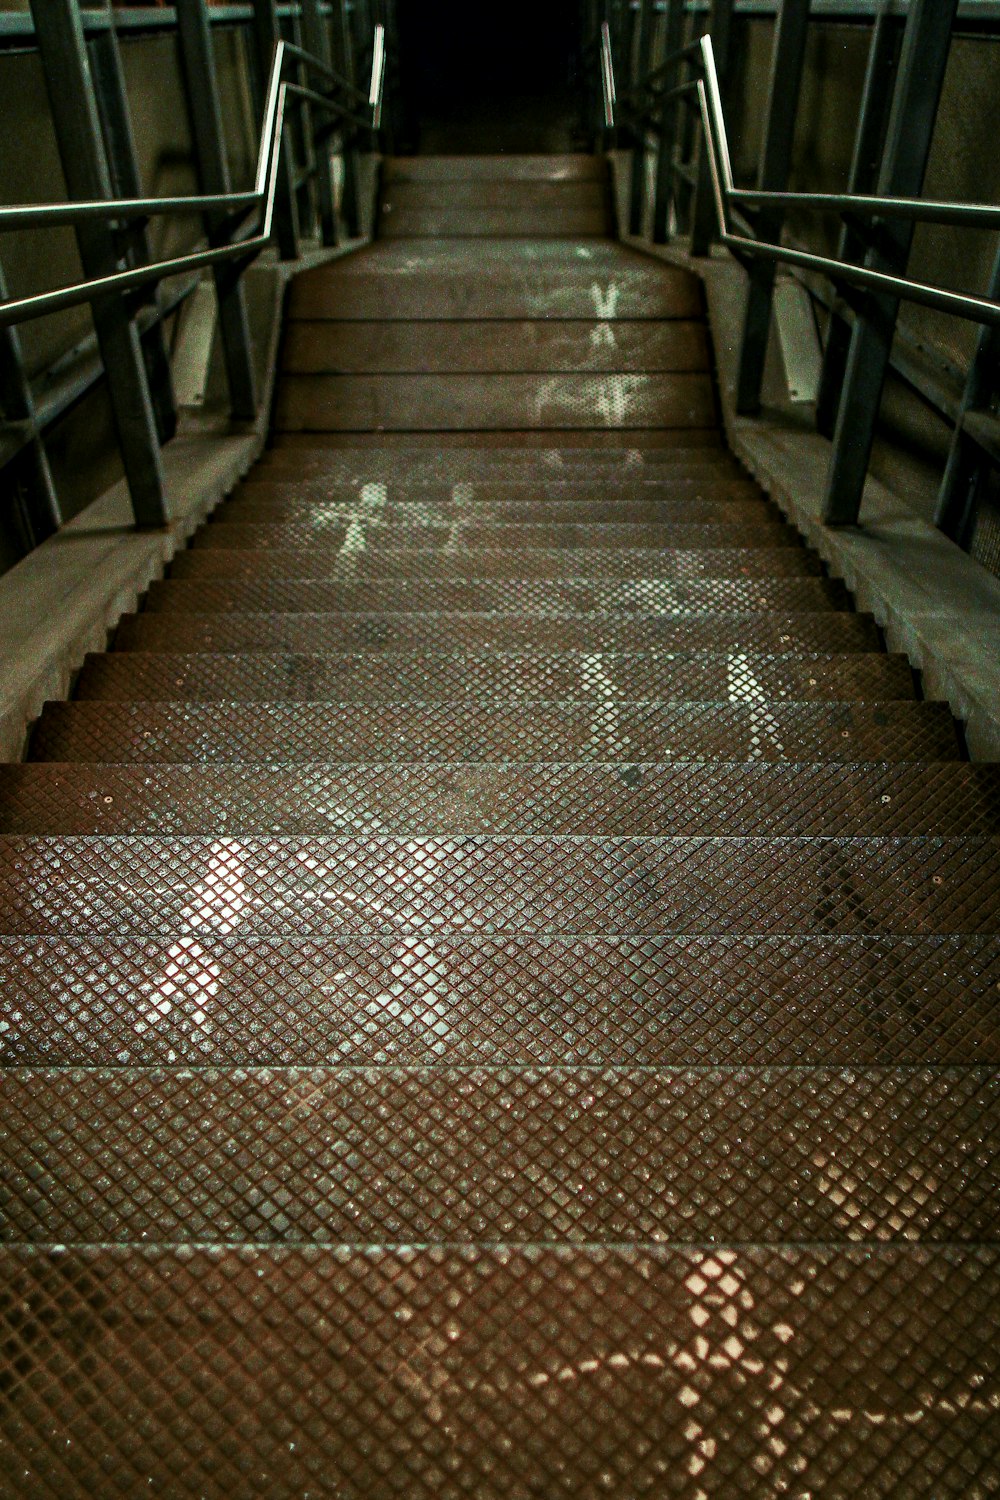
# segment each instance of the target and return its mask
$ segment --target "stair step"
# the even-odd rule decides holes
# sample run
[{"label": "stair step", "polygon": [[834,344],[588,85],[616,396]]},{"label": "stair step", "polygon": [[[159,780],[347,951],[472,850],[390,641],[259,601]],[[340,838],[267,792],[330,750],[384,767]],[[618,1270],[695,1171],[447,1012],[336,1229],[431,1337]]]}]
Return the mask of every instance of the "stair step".
[{"label": "stair step", "polygon": [[609,450],[597,447],[553,447],[551,441],[522,449],[512,446],[490,450],[456,443],[449,448],[430,454],[420,434],[396,444],[391,453],[380,452],[377,447],[346,444],[333,450],[326,435],[287,435],[283,443],[266,449],[250,472],[249,478],[322,481],[351,484],[373,481],[402,486],[470,482],[499,485],[531,484],[547,495],[549,484],[588,482],[626,486],[642,482],[673,483],[677,478],[747,480],[745,472],[719,443],[718,434],[707,429],[691,429],[682,433],[683,441],[646,449],[620,444]]},{"label": "stair step", "polygon": [[1000,941],[996,937],[736,936],[612,938],[606,936],[316,939],[257,939],[202,931],[197,938],[0,938],[0,985],[16,1002],[0,1040],[4,1065],[271,1066],[381,1065],[636,1066],[935,1066],[1000,1063]]},{"label": "stair step", "polygon": [[752,484],[726,480],[681,480],[666,485],[655,481],[506,484],[460,482],[453,485],[365,483],[355,487],[321,479],[245,480],[212,515],[213,522],[242,519],[271,520],[373,515],[419,524],[446,524],[453,520],[518,524],[612,522],[700,522],[780,519],[780,512]]},{"label": "stair step", "polygon": [[[453,265],[431,270],[408,258],[399,265],[332,275],[323,267],[297,275],[290,286],[287,316],[292,320],[410,321],[468,319],[500,321],[538,319],[594,320],[603,323],[637,319],[698,319],[703,315],[702,290],[697,278],[682,270],[645,264],[609,267],[532,261],[485,264],[481,254],[469,269]],[[664,420],[653,426],[670,426]]]},{"label": "stair step", "polygon": [[200,834],[301,836],[385,834],[422,836],[472,835],[715,836],[1000,836],[1000,767],[964,763],[828,765],[679,762],[675,763],[327,765],[288,769],[250,763],[216,766],[0,765],[0,831],[17,834]]},{"label": "stair step", "polygon": [[427,375],[285,375],[279,386],[274,413],[275,428],[284,431],[427,430],[615,429],[649,428],[661,419],[677,429],[713,427],[717,418],[711,376],[703,373],[647,374],[485,374]]},{"label": "stair step", "polygon": [[321,652],[346,649],[378,650],[421,645],[440,651],[467,645],[482,651],[488,644],[504,650],[639,650],[657,647],[665,651],[746,650],[771,654],[815,652],[879,651],[879,636],[871,616],[828,612],[814,615],[770,615],[634,616],[619,620],[603,615],[534,617],[529,615],[471,614],[213,614],[183,616],[151,613],[123,617],[115,633],[115,650],[182,652]]},{"label": "stair step", "polygon": [[385,177],[381,198],[383,213],[389,204],[393,213],[407,209],[469,209],[540,210],[545,214],[570,209],[604,209],[608,201],[608,186],[605,178],[549,178],[521,183],[513,196],[509,180],[459,178],[416,180],[412,177],[395,178],[390,174]]},{"label": "stair step", "polygon": [[228,581],[170,579],[151,583],[144,603],[147,612],[192,613],[303,613],[403,611],[523,613],[545,618],[562,614],[604,612],[613,620],[633,615],[757,611],[847,611],[852,603],[843,582],[824,578],[720,578],[677,580],[644,578],[628,581],[600,579],[419,579],[338,581],[309,579],[258,579],[246,577]]},{"label": "stair step", "polygon": [[5,1129],[0,1151],[9,1198],[3,1237],[28,1242],[206,1242],[425,1243],[429,1240],[613,1244],[629,1239],[701,1242],[957,1242],[997,1238],[1000,1231],[1000,1073],[984,1068],[908,1069],[604,1069],[395,1068],[141,1070],[109,1069],[8,1070],[5,1079]]},{"label": "stair step", "polygon": [[370,573],[382,578],[454,581],[488,578],[566,580],[593,578],[603,581],[661,579],[665,581],[722,578],[817,577],[824,566],[815,554],[794,546],[675,548],[560,549],[539,547],[518,554],[505,548],[464,548],[456,554],[428,547],[399,547],[389,554],[348,546],[341,551],[311,547],[295,549],[272,546],[263,551],[198,548],[176,554],[171,564],[171,578],[225,579],[254,578],[316,579],[329,578],[348,582]]},{"label": "stair step", "polygon": [[703,322],[595,324],[591,321],[547,323],[509,320],[498,338],[496,322],[423,322],[356,323],[291,323],[283,342],[282,370],[297,374],[437,372],[578,372],[637,370],[648,372],[707,371],[710,367],[707,335]]},{"label": "stair step", "polygon": [[603,157],[591,154],[562,153],[526,154],[504,153],[500,155],[477,155],[389,156],[382,163],[383,181],[389,183],[412,182],[426,183],[499,182],[536,183],[559,182],[606,182],[607,170]]},{"label": "stair step", "polygon": [[608,214],[605,205],[572,204],[525,207],[518,201],[505,207],[460,207],[396,206],[388,196],[382,201],[378,230],[380,237],[387,239],[466,237],[549,237],[559,239],[606,236],[608,229]]},{"label": "stair step", "polygon": [[1000,840],[992,838],[637,838],[464,836],[456,838],[231,838],[218,834],[214,838],[0,836],[0,906],[7,935],[146,936],[260,935],[265,936],[515,932],[519,936],[600,932],[605,935],[743,933],[990,934],[1000,917]]},{"label": "stair step", "polygon": [[586,454],[602,450],[624,463],[629,452],[660,446],[667,453],[681,447],[687,451],[695,440],[704,437],[707,451],[715,452],[719,440],[717,429],[688,427],[677,432],[663,428],[562,428],[520,429],[420,431],[416,429],[384,430],[375,433],[364,431],[272,431],[272,451],[284,450],[293,453],[303,449],[311,451],[321,448],[336,456],[340,451],[353,454],[378,453],[384,458],[399,452],[409,455],[416,448],[438,455],[448,450],[496,452],[538,450],[548,452],[556,439],[566,450],[576,447]]},{"label": "stair step", "polygon": [[880,703],[771,703],[763,724],[758,704],[621,702],[598,719],[591,703],[533,700],[510,709],[463,699],[429,704],[411,701],[374,705],[330,703],[108,703],[95,702],[47,703],[31,740],[33,761],[99,761],[142,764],[253,761],[296,763],[344,761],[469,761],[596,760],[619,756],[642,762],[678,758],[777,761],[954,761],[961,755],[954,724],[946,704],[891,701]]},{"label": "stair step", "polygon": [[[25,1406],[11,1420],[18,1456],[41,1492],[133,1497],[137,1473],[151,1493],[306,1495],[319,1492],[459,1500],[470,1493],[593,1497],[625,1476],[630,1495],[662,1493],[664,1471],[720,1475],[732,1496],[762,1494],[761,1475],[791,1492],[829,1493],[832,1463],[840,1492],[907,1499],[987,1493],[995,1468],[990,1399],[981,1392],[1000,1340],[1000,1252],[992,1246],[530,1246],[439,1247],[22,1247],[2,1251],[2,1324]],[[107,1454],[117,1439],[129,1458],[112,1469]]]},{"label": "stair step", "polygon": [[325,522],[319,529],[312,518],[267,522],[244,522],[230,518],[225,524],[206,524],[191,539],[195,548],[265,551],[269,549],[315,551],[321,558],[357,551],[441,550],[460,558],[465,551],[505,550],[520,555],[538,550],[613,550],[674,551],[682,550],[802,547],[801,537],[793,527],[763,515],[749,524],[673,522],[633,523],[514,523],[459,520],[445,526],[409,525],[404,521],[384,520],[380,517],[358,516],[351,520]]},{"label": "stair step", "polygon": [[768,656],[751,654],[634,652],[576,653],[430,652],[430,650],[312,654],[182,654],[129,652],[87,655],[75,696],[106,701],[208,699],[235,701],[391,701],[403,698],[433,701],[480,697],[487,700],[554,698],[580,698],[605,711],[617,700],[654,699],[729,701],[760,705],[773,698],[801,701],[914,698],[912,673],[905,657],[870,653]]}]

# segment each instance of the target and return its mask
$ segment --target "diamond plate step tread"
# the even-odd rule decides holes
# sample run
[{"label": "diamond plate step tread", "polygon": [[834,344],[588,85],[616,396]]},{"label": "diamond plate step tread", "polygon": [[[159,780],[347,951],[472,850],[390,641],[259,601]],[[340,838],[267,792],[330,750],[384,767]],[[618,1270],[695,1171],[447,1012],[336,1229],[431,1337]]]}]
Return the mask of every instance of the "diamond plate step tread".
[{"label": "diamond plate step tread", "polygon": [[675,321],[663,325],[641,322],[602,325],[596,332],[593,321],[546,323],[513,320],[505,324],[501,339],[493,322],[336,323],[329,320],[318,324],[291,322],[283,341],[281,369],[292,374],[375,373],[396,374],[414,370],[429,373],[490,372],[707,371],[710,367],[707,333],[704,323]]},{"label": "diamond plate step tread", "polygon": [[420,645],[441,651],[467,644],[479,648],[491,644],[506,650],[634,650],[655,647],[668,651],[744,649],[758,653],[880,651],[879,633],[871,616],[834,612],[792,615],[633,616],[619,620],[602,615],[542,617],[493,613],[409,614],[216,614],[177,616],[160,612],[122,617],[114,636],[115,650],[188,652],[319,651],[363,648],[373,652],[388,648]]},{"label": "diamond plate step tread", "polygon": [[965,838],[763,839],[431,838],[269,838],[57,837],[0,835],[0,932],[16,935],[156,935],[369,935],[516,931],[519,936],[599,932],[608,935],[795,932],[900,935],[990,933],[1000,917],[1000,840]]},{"label": "diamond plate step tread", "polygon": [[768,733],[762,734],[757,705],[715,703],[678,705],[625,701],[616,705],[614,725],[596,720],[590,704],[533,699],[514,708],[448,700],[438,703],[398,702],[375,706],[335,703],[161,703],[109,704],[93,701],[47,704],[33,733],[30,750],[32,761],[100,761],[124,763],[227,763],[254,760],[285,764],[322,761],[508,761],[601,759],[611,753],[635,761],[680,758],[813,761],[891,760],[955,761],[962,753],[947,704],[897,701],[875,704],[773,703],[768,710]]},{"label": "diamond plate step tread", "polygon": [[11,1003],[0,1029],[2,1065],[201,1066],[375,1065],[704,1066],[720,1065],[881,1066],[1000,1065],[1000,940],[996,937],[730,937],[567,938],[411,937],[327,940],[226,937],[205,931],[189,938],[0,938],[0,982]]},{"label": "diamond plate step tread", "polygon": [[243,576],[300,579],[331,577],[345,582],[372,573],[378,576],[405,579],[539,578],[552,580],[596,577],[606,583],[616,579],[651,579],[678,580],[719,577],[754,578],[821,576],[823,565],[818,556],[798,546],[679,549],[551,549],[539,547],[518,553],[504,548],[465,548],[453,553],[427,547],[396,548],[391,554],[348,543],[341,551],[271,547],[256,551],[197,549],[177,553],[171,563],[171,577],[238,578]]},{"label": "diamond plate step tread", "polygon": [[[479,268],[379,263],[379,268],[327,271],[324,267],[295,276],[288,293],[287,316],[289,320],[437,321],[455,319],[510,321],[561,319],[570,321],[591,320],[612,324],[622,319],[698,320],[703,316],[702,292],[697,278],[672,268],[610,263],[593,265],[546,264],[541,260],[484,265],[480,257]],[[650,427],[671,425],[655,420]]]},{"label": "diamond plate step tread", "polygon": [[452,449],[465,453],[477,450],[492,453],[534,450],[548,452],[556,442],[564,449],[589,454],[603,450],[608,457],[623,462],[633,450],[661,449],[671,454],[698,445],[717,453],[720,440],[717,427],[687,428],[677,432],[664,427],[649,428],[538,428],[522,429],[386,430],[378,432],[321,430],[298,432],[272,429],[272,449],[290,452],[324,450],[331,455],[375,453],[384,456],[399,453],[409,456],[416,450],[438,455]]},{"label": "diamond plate step tread", "polygon": [[536,434],[531,446],[521,450],[509,445],[492,449],[456,443],[430,455],[422,439],[396,443],[389,455],[372,446],[343,445],[333,449],[326,438],[290,437],[264,450],[247,479],[321,481],[349,484],[381,482],[391,485],[415,485],[467,483],[488,485],[561,484],[589,483],[662,484],[685,480],[732,480],[750,483],[745,472],[731,453],[719,446],[718,434],[707,429],[687,430],[671,444],[645,449],[633,445],[557,447],[540,444]]},{"label": "diamond plate step tread", "polygon": [[497,1247],[12,1248],[0,1251],[0,1327],[14,1378],[0,1413],[0,1472],[46,1496],[132,1500],[141,1485],[156,1493],[224,1500],[250,1493],[286,1500],[333,1490],[348,1499],[465,1500],[470,1496],[542,1495],[599,1500],[611,1493],[768,1498],[779,1492],[886,1500],[969,1500],[992,1490],[1000,1447],[995,1408],[1000,1342],[998,1253],[994,1246]]},{"label": "diamond plate step tread", "polygon": [[278,386],[273,419],[277,431],[437,430],[609,429],[625,431],[664,423],[674,429],[714,427],[717,417],[711,376],[703,373],[649,374],[615,373],[593,374],[284,375]]},{"label": "diamond plate step tread", "polygon": [[247,481],[211,515],[212,524],[233,522],[336,521],[360,516],[413,525],[447,526],[456,521],[477,525],[614,523],[647,524],[682,520],[687,523],[748,522],[781,519],[779,512],[759,495],[754,485],[731,481],[681,481],[672,486],[649,481],[617,486],[608,481],[593,484],[507,485],[462,484],[434,486],[365,484],[359,487],[331,486],[325,481],[290,481],[286,483]]},{"label": "diamond plate step tread", "polygon": [[[389,175],[384,178],[382,197],[383,212],[388,204],[394,213],[406,208],[511,208],[512,192],[509,182],[496,179],[457,179],[416,181],[412,178],[395,178]],[[595,177],[588,179],[551,178],[520,183],[516,191],[516,204],[519,209],[539,208],[549,211],[571,207],[604,208],[608,200],[606,179]]]},{"label": "diamond plate step tread", "polygon": [[389,156],[382,161],[382,182],[397,184],[403,182],[459,184],[464,182],[511,183],[607,182],[607,166],[602,156],[586,153],[562,153],[526,154],[504,153],[500,155],[465,155]]},{"label": "diamond plate step tread", "polygon": [[1000,1230],[1000,1069],[456,1069],[427,1069],[11,1069],[3,1074],[4,1126],[0,1146],[7,1201],[0,1237],[6,1242],[226,1242],[419,1243],[431,1240],[615,1243],[627,1240],[793,1242],[989,1240]]},{"label": "diamond plate step tread", "polygon": [[[0,765],[0,831],[17,834],[114,834],[395,835],[438,836],[471,834],[522,835],[813,837],[1000,835],[1000,766],[965,764],[800,765],[679,762],[674,764],[384,765],[278,768],[257,764],[216,766]],[[595,725],[595,734],[615,740],[606,720]]]},{"label": "diamond plate step tread", "polygon": [[603,237],[608,233],[608,213],[603,204],[592,206],[576,204],[522,207],[519,196],[516,204],[503,207],[452,207],[398,206],[388,201],[382,202],[378,230],[380,238],[388,240],[417,238],[435,240],[449,237],[518,238],[526,236],[564,240],[568,238]]},{"label": "diamond plate step tread", "polygon": [[523,579],[358,580],[353,582],[245,578],[231,581],[169,579],[151,582],[145,598],[145,611],[172,613],[306,613],[398,611],[533,613],[540,618],[565,614],[602,612],[621,618],[630,615],[759,611],[849,611],[854,605],[843,582],[823,577],[771,579],[720,578],[679,580]]},{"label": "diamond plate step tread", "polygon": [[226,524],[206,523],[192,536],[193,547],[262,551],[270,549],[313,551],[325,568],[341,553],[437,549],[459,559],[465,550],[505,549],[520,557],[535,550],[655,550],[803,547],[796,528],[763,515],[751,524],[671,522],[637,523],[485,523],[461,519],[442,526],[416,525],[357,514],[353,519],[341,522],[325,518],[318,528],[313,518],[251,523],[230,519]]},{"label": "diamond plate step tread", "polygon": [[797,701],[914,698],[912,671],[905,657],[869,653],[766,656],[749,653],[583,652],[483,653],[388,650],[380,653],[274,654],[188,654],[125,652],[87,656],[77,684],[76,697],[109,701],[194,699],[391,701],[406,697],[428,701],[460,698],[589,698],[604,711],[617,699],[726,700],[759,704],[783,698]]}]

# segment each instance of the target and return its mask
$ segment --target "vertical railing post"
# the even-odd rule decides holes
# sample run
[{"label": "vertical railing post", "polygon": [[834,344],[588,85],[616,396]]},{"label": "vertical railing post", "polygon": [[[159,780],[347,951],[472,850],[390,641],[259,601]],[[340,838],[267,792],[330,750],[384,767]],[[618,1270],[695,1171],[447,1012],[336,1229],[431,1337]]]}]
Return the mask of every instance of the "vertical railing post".
[{"label": "vertical railing post", "polygon": [[[217,74],[206,0],[175,0],[181,57],[198,181],[204,194],[229,193],[231,184],[223,128]],[[233,418],[252,421],[258,406],[247,308],[239,270],[232,264],[222,264],[213,269],[219,316],[219,327]],[[210,245],[224,243],[226,214],[217,212],[204,215],[204,225]]]},{"label": "vertical railing post", "polygon": [[[672,198],[678,103],[675,98],[664,102],[660,111],[660,132],[657,159],[652,229],[652,238],[655,243],[665,243],[669,237],[669,217]],[[664,56],[668,57],[679,49],[682,43],[684,16],[684,0],[666,0],[666,13],[664,35]],[[675,64],[660,82],[667,92],[676,85],[680,75],[680,70]]]},{"label": "vertical railing post", "polygon": [[[877,189],[881,196],[919,196],[922,189],[946,67],[957,0],[910,0],[896,84]],[[853,524],[857,521],[897,319],[899,300],[887,294],[869,295],[853,326],[826,487],[823,518],[830,525]],[[864,263],[877,270],[905,276],[914,230],[913,221],[895,218],[873,224],[878,236]]]},{"label": "vertical railing post", "polygon": [[[342,213],[349,236],[356,238],[361,232],[361,218],[360,163],[352,126],[345,124],[343,138],[343,184]],[[345,0],[333,0],[335,67],[342,77],[352,84],[356,84],[355,52],[350,19]]]},{"label": "vertical railing post", "polygon": [[[781,0],[775,31],[764,134],[758,173],[758,186],[761,190],[784,191],[788,184],[807,35],[809,0]],[[736,408],[740,414],[753,414],[759,411],[765,360],[771,324],[775,263],[759,258],[751,265],[737,379]],[[784,217],[782,209],[761,208],[755,226],[760,240],[775,243],[780,239]]]},{"label": "vertical railing post", "polygon": [[[715,232],[715,206],[706,143],[702,138],[698,155],[697,177],[692,215],[691,255],[699,257],[708,255]],[[712,0],[709,14],[708,31],[711,37],[719,84],[724,103],[727,99],[727,88],[732,42],[734,0]]]},{"label": "vertical railing post", "polygon": [[[17,328],[4,326],[0,330],[0,414],[5,422],[26,429],[28,442],[12,463],[15,473],[15,488],[25,543],[31,547],[53,534],[61,525],[61,513],[45,448],[37,427],[34,398],[24,365]],[[0,265],[0,300],[7,300],[9,290]]]},{"label": "vertical railing post", "polygon": [[[138,197],[144,193],[136,157],[135,144],[113,11],[109,5],[106,10],[107,24],[105,29],[91,40],[88,47],[113,193],[117,196]],[[177,414],[170,364],[162,322],[158,317],[140,338],[160,443],[168,441],[176,432]],[[152,258],[147,231],[141,223],[130,225],[123,238],[129,263],[133,265],[148,264]],[[153,285],[146,296],[146,304],[156,310],[159,302],[158,289]]]},{"label": "vertical railing post", "polygon": [[[314,135],[313,150],[317,167],[317,197],[320,235],[323,245],[334,246],[339,238],[334,187],[331,173],[329,119],[319,118],[318,140]],[[306,49],[329,67],[332,62],[330,37],[326,22],[320,10],[319,0],[301,0],[301,15],[303,42]]]},{"label": "vertical railing post", "polygon": [[[298,215],[293,182],[293,168],[290,127],[285,125],[276,188],[274,220],[280,256],[285,260],[298,259]],[[275,0],[252,0],[252,28],[259,94],[263,97],[270,71],[275,47],[280,39],[280,33]]]},{"label": "vertical railing post", "polygon": [[[903,31],[903,16],[880,9],[873,28],[849,180],[849,192],[868,195],[875,190],[892,105],[893,89]],[[825,436],[832,437],[836,425],[837,409],[843,385],[851,334],[850,324],[835,304],[829,319],[816,411],[816,429]],[[840,232],[837,259],[861,264],[868,248],[869,238],[856,226],[847,223]]]},{"label": "vertical railing post", "polygon": [[[971,544],[975,530],[980,489],[992,464],[977,443],[963,431],[963,422],[968,413],[988,408],[1000,389],[1000,328],[982,326],[960,404],[948,459],[939,494],[935,523],[954,541],[966,549]],[[987,296],[994,301],[1000,301],[1000,248],[994,260]]]},{"label": "vertical railing post", "polygon": [[[629,233],[637,236],[642,233],[645,215],[646,195],[646,173],[648,122],[644,114],[635,123],[633,130],[629,202]],[[640,4],[630,78],[633,91],[641,109],[644,101],[638,90],[650,68],[650,42],[652,27],[652,0],[640,0]]]},{"label": "vertical railing post", "polygon": [[[80,12],[75,0],[32,0],[32,15],[50,103],[51,115],[69,196],[78,199],[105,199],[111,197],[111,184]],[[163,473],[156,423],[137,328],[122,297],[112,293],[93,299],[93,319],[108,386],[116,432],[137,523],[143,526],[162,526],[167,520]],[[77,226],[76,237],[85,276],[96,279],[121,269],[113,232],[105,222],[91,221]]]}]

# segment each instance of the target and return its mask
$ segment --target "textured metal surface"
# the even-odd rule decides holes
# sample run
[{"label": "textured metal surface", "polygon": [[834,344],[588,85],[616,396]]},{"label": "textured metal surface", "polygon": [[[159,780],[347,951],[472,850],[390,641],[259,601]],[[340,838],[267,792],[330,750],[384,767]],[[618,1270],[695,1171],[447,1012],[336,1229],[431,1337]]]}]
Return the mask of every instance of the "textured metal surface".
[{"label": "textured metal surface", "polygon": [[603,236],[607,233],[608,215],[604,205],[591,206],[574,204],[524,208],[520,204],[504,207],[437,207],[398,206],[388,198],[382,203],[378,231],[387,239],[458,237],[551,237],[559,239]]},{"label": "textured metal surface", "polygon": [[307,272],[295,278],[289,293],[288,316],[293,319],[373,320],[396,321],[466,319],[495,320],[554,319],[615,321],[635,318],[692,320],[702,316],[701,288],[694,276],[667,268],[639,266],[615,267],[501,263],[489,268],[478,256],[478,268],[455,266],[428,270],[416,265],[355,271],[337,276]]},{"label": "textured metal surface", "polygon": [[991,933],[1000,917],[1000,840],[967,838],[765,839],[423,838],[229,838],[0,836],[0,919],[8,935],[58,935],[70,926],[80,934],[262,935],[498,932],[514,930],[520,935],[805,932],[874,934]]},{"label": "textured metal surface", "polygon": [[578,480],[651,481],[666,482],[677,478],[714,476],[745,479],[745,473],[720,443],[718,431],[699,429],[678,435],[661,431],[661,437],[672,441],[654,448],[618,444],[610,450],[595,446],[566,447],[561,434],[547,444],[525,449],[511,447],[488,449],[459,444],[430,455],[418,439],[397,445],[390,456],[371,446],[346,445],[337,451],[307,436],[278,443],[264,451],[250,475],[266,479],[277,477],[327,478],[350,483],[377,482],[410,484],[449,482],[519,483],[574,482]]},{"label": "textured metal surface", "polygon": [[655,523],[751,522],[782,519],[777,509],[758,498],[754,485],[731,480],[682,480],[668,485],[649,481],[507,484],[461,482],[454,485],[364,485],[356,487],[304,479],[283,482],[247,481],[212,515],[212,522],[277,522],[312,519],[316,525],[362,516],[415,525],[445,526],[459,520],[470,524]]},{"label": "textured metal surface", "polygon": [[556,1069],[441,1068],[424,1069],[198,1070],[8,1070],[3,1082],[4,1122],[0,1153],[8,1204],[0,1239],[33,1241],[234,1242],[419,1243],[436,1240],[615,1243],[636,1238],[679,1243],[994,1239],[1000,1226],[1000,1071],[980,1069]]},{"label": "textured metal surface", "polygon": [[573,428],[643,429],[665,420],[675,429],[713,427],[717,418],[711,377],[704,373],[640,374],[610,373],[596,374],[516,374],[286,375],[280,383],[273,420],[278,431],[407,430]]},{"label": "textured metal surface", "polygon": [[710,365],[706,332],[703,323],[675,321],[670,323],[622,322],[609,331],[612,336],[593,337],[594,325],[587,321],[547,323],[510,319],[499,338],[495,322],[334,323],[291,323],[283,343],[282,368],[291,373],[436,372],[551,372],[640,369],[648,372],[706,371]]},{"label": "textured metal surface", "polygon": [[700,443],[709,451],[716,452],[719,438],[717,428],[686,428],[677,433],[670,429],[654,427],[629,429],[577,428],[491,429],[487,431],[460,429],[431,432],[418,430],[346,431],[273,431],[273,450],[293,451],[323,449],[326,453],[377,454],[383,458],[398,451],[408,456],[416,450],[439,455],[450,449],[466,453],[478,449],[484,452],[537,451],[548,452],[556,439],[565,452],[575,448],[588,455],[603,450],[608,456],[658,448],[673,455],[682,443],[685,451]]},{"label": "textured metal surface", "polygon": [[172,699],[393,701],[403,698],[431,701],[465,697],[492,700],[547,698],[585,699],[601,710],[621,699],[729,700],[761,707],[761,727],[766,728],[765,704],[771,699],[826,700],[913,698],[914,687],[907,659],[873,654],[757,656],[751,653],[579,652],[487,653],[391,650],[375,653],[279,654],[186,654],[127,652],[87,657],[76,688],[79,699]]},{"label": "textured metal surface", "polygon": [[326,551],[340,554],[441,548],[453,554],[466,550],[504,550],[519,557],[536,550],[643,550],[754,549],[802,545],[795,528],[764,516],[749,524],[693,523],[679,520],[648,523],[485,523],[472,519],[457,519],[443,526],[416,525],[361,514],[340,523],[311,518],[285,520],[275,524],[237,521],[203,526],[191,542],[195,548],[265,551],[272,546],[285,550],[315,550],[322,564]]},{"label": "textured metal surface", "polygon": [[847,610],[850,596],[841,581],[822,578],[724,578],[669,580],[648,577],[629,581],[569,578],[560,580],[459,578],[381,580],[374,578],[343,582],[303,579],[241,579],[228,582],[174,579],[151,583],[146,598],[146,611],[175,613],[274,612],[459,611],[532,613],[545,618],[570,612],[603,612],[613,616],[685,612],[794,611]]},{"label": "textured metal surface", "polygon": [[226,937],[205,929],[195,938],[0,938],[0,982],[10,1002],[0,1048],[4,1065],[353,1065],[716,1066],[720,1065],[849,1066],[1000,1065],[1000,941],[995,937],[648,937],[644,938],[404,937],[329,940]]},{"label": "textured metal surface", "polygon": [[252,1492],[290,1500],[335,1489],[350,1500],[386,1495],[433,1500],[539,1494],[597,1500],[604,1495],[768,1495],[783,1490],[910,1500],[931,1494],[969,1500],[995,1489],[1000,1280],[994,1247],[880,1247],[404,1248],[355,1251],[318,1248],[15,1250],[3,1252],[2,1324],[18,1379],[3,1413],[3,1463],[11,1485],[59,1495],[133,1497],[139,1487],[220,1500]]},{"label": "textured metal surface", "polygon": [[822,564],[819,557],[803,548],[787,547],[672,549],[550,549],[538,547],[519,554],[502,548],[464,549],[451,555],[425,546],[395,549],[391,554],[346,545],[342,550],[312,548],[288,549],[272,546],[263,551],[194,549],[175,555],[171,565],[171,577],[335,578],[347,582],[361,574],[403,579],[510,578],[544,578],[657,579],[809,577],[821,575]]},{"label": "textured metal surface", "polygon": [[741,647],[757,653],[878,651],[878,633],[871,617],[833,611],[811,615],[775,615],[631,616],[617,620],[602,616],[548,616],[485,614],[241,614],[173,615],[150,613],[125,617],[115,633],[115,650],[175,651],[321,651],[364,648],[371,651],[402,646],[440,650],[460,647],[545,650],[592,649],[732,650]]},{"label": "textured metal surface", "polygon": [[486,187],[497,182],[534,184],[569,182],[606,182],[607,175],[605,163],[599,156],[589,154],[555,153],[542,155],[505,153],[491,156],[457,155],[387,157],[383,164],[383,180],[388,183],[414,182],[422,184],[448,184],[449,191],[457,184],[476,182]]},{"label": "textured metal surface", "polygon": [[504,761],[601,760],[612,754],[633,761],[691,758],[774,761],[957,760],[960,751],[948,705],[889,701],[875,704],[771,703],[764,732],[758,707],[747,704],[618,702],[613,723],[587,703],[532,700],[514,707],[447,700],[434,704],[399,702],[373,706],[338,703],[59,703],[47,704],[31,740],[32,760],[138,763],[228,763],[252,760],[275,763],[355,761]]},{"label": "textured metal surface", "polygon": [[[985,765],[835,765],[698,763],[618,763],[613,764],[443,765],[398,764],[286,769],[258,765],[133,767],[68,765],[0,766],[0,831],[29,834],[209,833],[298,835],[363,834],[457,835],[461,834],[703,836],[1000,835],[1000,767]],[[599,714],[592,736],[606,757],[621,754],[617,725]]]},{"label": "textured metal surface", "polygon": [[521,182],[513,194],[509,183],[493,178],[487,180],[452,177],[442,181],[416,181],[412,178],[398,178],[386,172],[382,196],[383,213],[388,204],[394,213],[404,209],[509,209],[515,205],[521,212],[539,208],[546,213],[566,208],[602,209],[607,205],[607,183],[598,178],[582,179],[553,178]]}]

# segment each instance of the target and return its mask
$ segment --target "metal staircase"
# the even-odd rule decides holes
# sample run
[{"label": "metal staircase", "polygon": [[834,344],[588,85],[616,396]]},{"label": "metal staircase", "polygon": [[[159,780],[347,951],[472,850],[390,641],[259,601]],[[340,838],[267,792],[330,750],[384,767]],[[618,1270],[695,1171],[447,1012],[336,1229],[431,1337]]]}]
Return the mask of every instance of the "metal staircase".
[{"label": "metal staircase", "polygon": [[698,283],[611,242],[602,169],[593,158],[415,158],[386,164],[379,242],[292,284],[272,448],[79,678],[74,701],[45,707],[27,764],[0,768],[3,1043],[0,1493],[68,1497],[504,1497],[989,1496],[1000,1487],[998,771],[968,762],[946,706],[922,701],[913,675],[722,446]]}]

